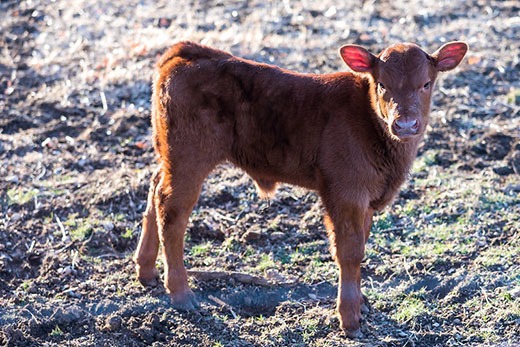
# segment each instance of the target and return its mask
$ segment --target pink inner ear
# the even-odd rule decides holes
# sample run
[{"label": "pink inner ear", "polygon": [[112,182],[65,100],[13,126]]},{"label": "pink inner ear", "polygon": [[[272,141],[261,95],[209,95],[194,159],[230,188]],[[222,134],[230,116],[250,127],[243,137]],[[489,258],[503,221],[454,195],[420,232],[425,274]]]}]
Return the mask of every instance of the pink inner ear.
[{"label": "pink inner ear", "polygon": [[341,54],[344,60],[353,70],[358,71],[368,71],[371,67],[371,60],[369,56],[364,52],[358,49],[350,47],[342,49]]},{"label": "pink inner ear", "polygon": [[458,54],[460,54],[460,51],[465,51],[465,45],[459,44],[454,44],[452,45],[447,47],[443,50],[443,54],[449,55],[453,53]]},{"label": "pink inner ear", "polygon": [[442,64],[444,66],[450,66],[456,64],[457,64],[458,61],[459,60],[452,57],[446,57],[440,61],[439,64]]},{"label": "pink inner ear", "polygon": [[448,45],[442,49],[439,53],[438,57],[437,66],[440,70],[447,70],[452,69],[458,65],[463,58],[467,50],[467,45],[463,44],[458,44],[454,44]]}]

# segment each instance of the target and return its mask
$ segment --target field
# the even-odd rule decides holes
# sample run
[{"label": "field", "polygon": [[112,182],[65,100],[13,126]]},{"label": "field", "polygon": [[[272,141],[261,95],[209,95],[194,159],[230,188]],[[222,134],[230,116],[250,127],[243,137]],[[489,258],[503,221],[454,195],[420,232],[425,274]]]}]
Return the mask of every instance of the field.
[{"label": "field", "polygon": [[[17,346],[142,346],[393,346],[514,345],[520,343],[520,9],[518,1],[353,1],[349,2],[319,1],[126,1],[0,0],[0,243],[0,345]],[[158,57],[170,44],[188,38],[243,57],[299,71],[326,73],[347,70],[336,50],[345,43],[361,44],[375,53],[395,42],[412,40],[431,53],[450,40],[466,40],[471,49],[456,71],[442,75],[435,89],[430,125],[408,180],[394,203],[376,215],[362,268],[362,288],[371,305],[362,325],[363,338],[350,339],[340,330],[335,311],[338,272],[328,250],[328,240],[322,221],[322,204],[315,193],[284,184],[272,200],[260,200],[250,177],[230,165],[221,165],[206,181],[185,235],[185,265],[196,272],[189,282],[201,304],[201,310],[181,313],[172,308],[162,285],[146,289],[136,281],[132,257],[140,231],[150,176],[156,166],[149,123],[152,72]]]}]

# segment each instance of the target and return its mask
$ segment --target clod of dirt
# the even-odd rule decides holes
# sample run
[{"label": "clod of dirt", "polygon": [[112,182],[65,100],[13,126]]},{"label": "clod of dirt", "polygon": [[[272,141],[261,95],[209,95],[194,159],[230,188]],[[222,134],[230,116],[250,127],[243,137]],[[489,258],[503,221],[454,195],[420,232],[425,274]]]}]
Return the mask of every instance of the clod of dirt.
[{"label": "clod of dirt", "polygon": [[136,332],[143,342],[150,344],[154,342],[154,335],[151,329],[142,328],[138,328],[137,330],[136,328]]},{"label": "clod of dirt", "polygon": [[281,275],[281,274],[274,270],[267,270],[266,272],[266,276],[269,280],[270,279],[280,282],[285,282],[286,280],[286,278]]},{"label": "clod of dirt", "polygon": [[493,168],[493,171],[497,174],[503,176],[511,174],[515,173],[514,172],[513,168],[509,166],[501,166]]},{"label": "clod of dirt", "polygon": [[116,315],[112,315],[112,316],[107,317],[104,329],[111,331],[118,331],[121,327],[122,323],[122,319],[120,316]]},{"label": "clod of dirt", "polygon": [[203,240],[201,239],[217,240],[224,241],[225,237],[224,233],[220,230],[217,224],[213,221],[204,221],[203,223],[197,224],[190,228],[189,232],[191,236],[194,240]]},{"label": "clod of dirt", "polygon": [[168,28],[171,24],[172,20],[168,18],[162,17],[163,18],[159,18],[157,22],[157,26],[160,28]]},{"label": "clod of dirt", "polygon": [[105,222],[103,225],[103,226],[105,230],[110,232],[111,231],[114,229],[114,224],[111,222]]},{"label": "clod of dirt", "polygon": [[278,241],[283,239],[285,237],[285,233],[281,232],[274,232],[269,236],[270,240],[274,241]]},{"label": "clod of dirt", "polygon": [[515,146],[519,148],[513,151],[506,157],[508,164],[516,174],[520,175],[520,142]]},{"label": "clod of dirt", "polygon": [[259,240],[260,239],[262,235],[261,231],[253,229],[249,229],[242,237],[242,240],[246,242],[250,242]]},{"label": "clod of dirt", "polygon": [[452,152],[446,150],[442,150],[435,155],[435,162],[441,166],[444,167],[448,167],[452,164],[456,162],[456,158],[454,156]]},{"label": "clod of dirt", "polygon": [[5,343],[6,346],[14,346],[20,344],[24,339],[23,333],[18,329],[14,329],[11,327],[7,327],[0,335],[0,343]]},{"label": "clod of dirt", "polygon": [[513,138],[511,136],[501,133],[491,132],[493,133],[488,133],[481,137],[479,141],[471,148],[476,154],[485,155],[488,160],[500,160],[504,159],[511,149],[512,147]]},{"label": "clod of dirt", "polygon": [[55,320],[57,324],[62,324],[66,325],[79,320],[84,317],[87,313],[79,307],[74,305],[68,307],[60,308],[50,317],[50,321]]}]

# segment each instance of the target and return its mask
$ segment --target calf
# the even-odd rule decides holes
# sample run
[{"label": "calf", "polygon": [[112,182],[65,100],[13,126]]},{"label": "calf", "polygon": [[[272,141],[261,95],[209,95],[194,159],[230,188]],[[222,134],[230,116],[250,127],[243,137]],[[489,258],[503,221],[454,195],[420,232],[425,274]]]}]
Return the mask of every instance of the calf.
[{"label": "calf", "polygon": [[397,44],[383,50],[377,57],[358,45],[345,45],[338,50],[344,62],[354,71],[331,74],[301,74],[235,57],[225,52],[190,42],[181,42],[170,48],[158,62],[153,86],[152,109],[153,143],[160,165],[152,178],[143,228],[135,258],[138,279],[145,285],[155,285],[158,274],[155,265],[160,241],[163,246],[165,270],[165,284],[175,307],[190,310],[198,305],[189,286],[183,260],[183,239],[188,219],[199,195],[203,181],[218,163],[228,161],[243,169],[253,178],[262,197],[272,194],[280,181],[318,191],[326,211],[325,222],[330,238],[330,249],[339,267],[338,309],[341,327],[352,337],[360,333],[361,307],[364,301],[360,288],[361,273],[360,268],[374,213],[389,204],[406,178],[428,123],[432,90],[439,71],[451,70],[461,62],[469,47],[463,42],[450,42],[429,56],[414,43]]}]

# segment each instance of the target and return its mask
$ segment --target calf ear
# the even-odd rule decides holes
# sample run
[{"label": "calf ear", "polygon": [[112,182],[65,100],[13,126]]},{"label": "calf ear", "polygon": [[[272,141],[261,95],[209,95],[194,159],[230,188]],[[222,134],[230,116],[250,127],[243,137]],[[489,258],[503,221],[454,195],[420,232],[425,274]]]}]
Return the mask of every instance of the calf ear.
[{"label": "calf ear", "polygon": [[461,62],[465,55],[468,50],[468,44],[464,42],[460,41],[454,41],[456,42],[451,42],[444,45],[434,53],[432,54],[432,58],[434,59],[437,71],[446,71],[454,69]]},{"label": "calf ear", "polygon": [[372,72],[375,66],[377,59],[375,56],[362,47],[357,45],[343,45],[339,50],[340,55],[345,63],[355,72]]}]

